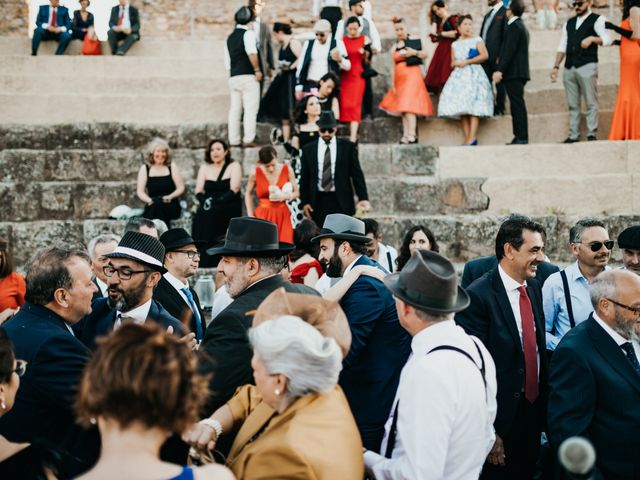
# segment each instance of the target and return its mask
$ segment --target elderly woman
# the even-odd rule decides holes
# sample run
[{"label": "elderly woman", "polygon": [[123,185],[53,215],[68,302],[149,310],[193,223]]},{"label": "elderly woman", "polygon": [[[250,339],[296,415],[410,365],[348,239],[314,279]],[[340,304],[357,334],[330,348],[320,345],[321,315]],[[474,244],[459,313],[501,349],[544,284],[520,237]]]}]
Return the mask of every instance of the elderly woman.
[{"label": "elderly woman", "polygon": [[345,315],[337,304],[310,295],[292,294],[279,290],[270,295],[258,309],[249,337],[255,353],[252,362],[256,386],[248,385],[240,388],[232,399],[207,419],[194,426],[185,439],[198,448],[213,449],[219,436],[231,431],[238,431],[226,463],[238,479],[261,478],[303,478],[323,480],[359,480],[363,478],[362,445],[356,425],[343,392],[337,385],[343,357],[349,349],[351,338]]},{"label": "elderly woman", "polygon": [[111,335],[105,338],[85,369],[76,401],[79,422],[98,424],[102,442],[101,453],[97,465],[78,479],[102,479],[123,478],[180,480],[209,479],[227,480],[234,478],[225,467],[217,465],[196,468],[186,467],[162,461],[159,457],[160,448],[172,433],[182,433],[195,419],[207,395],[207,379],[196,374],[196,359],[186,344],[153,323],[139,325],[130,323],[122,326]]},{"label": "elderly woman", "polygon": [[147,145],[145,163],[140,168],[137,179],[137,196],[145,205],[143,216],[149,219],[159,219],[170,225],[171,220],[179,219],[181,212],[179,198],[185,191],[184,181],[178,165],[172,162],[168,143],[160,138],[155,138]]}]

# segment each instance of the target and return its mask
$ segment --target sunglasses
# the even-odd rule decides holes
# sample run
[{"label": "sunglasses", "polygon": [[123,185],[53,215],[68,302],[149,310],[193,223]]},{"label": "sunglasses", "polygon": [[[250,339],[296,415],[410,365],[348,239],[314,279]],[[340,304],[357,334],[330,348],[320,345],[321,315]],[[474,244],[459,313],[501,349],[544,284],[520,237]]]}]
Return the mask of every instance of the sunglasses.
[{"label": "sunglasses", "polygon": [[580,7],[583,5],[584,5],[585,2],[575,1],[577,2],[573,2],[572,6],[575,8]]},{"label": "sunglasses", "polygon": [[326,36],[327,34],[324,32],[316,32],[315,35],[316,37],[320,37],[322,38]]},{"label": "sunglasses", "polygon": [[[589,243],[588,245],[592,252],[597,252],[602,249],[603,245],[608,250],[612,250],[614,245],[614,241],[610,240],[602,242],[598,241]],[[577,242],[575,243],[579,244],[582,242]]]},{"label": "sunglasses", "polygon": [[605,299],[614,304],[620,307],[635,313],[636,316],[640,316],[640,307],[633,307],[619,303],[609,298],[605,297]]},{"label": "sunglasses", "polygon": [[319,131],[321,133],[333,133],[334,129],[332,128],[328,129],[324,128],[320,128]]}]

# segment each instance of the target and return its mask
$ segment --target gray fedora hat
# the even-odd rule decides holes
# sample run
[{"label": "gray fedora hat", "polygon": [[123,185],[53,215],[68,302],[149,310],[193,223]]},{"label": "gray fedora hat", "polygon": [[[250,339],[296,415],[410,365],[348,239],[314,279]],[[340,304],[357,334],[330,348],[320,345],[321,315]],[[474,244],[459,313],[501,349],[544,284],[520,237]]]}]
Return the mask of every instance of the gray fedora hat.
[{"label": "gray fedora hat", "polygon": [[365,223],[358,219],[344,214],[331,214],[326,216],[323,226],[319,235],[312,238],[311,242],[317,242],[323,238],[330,238],[364,244],[370,243],[373,239],[365,235]]},{"label": "gray fedora hat", "polygon": [[470,298],[465,290],[458,285],[457,274],[451,262],[437,253],[426,250],[419,250],[414,252],[401,272],[392,274],[384,278],[384,283],[394,296],[406,303],[420,310],[437,314],[458,312],[467,308],[470,302]]}]

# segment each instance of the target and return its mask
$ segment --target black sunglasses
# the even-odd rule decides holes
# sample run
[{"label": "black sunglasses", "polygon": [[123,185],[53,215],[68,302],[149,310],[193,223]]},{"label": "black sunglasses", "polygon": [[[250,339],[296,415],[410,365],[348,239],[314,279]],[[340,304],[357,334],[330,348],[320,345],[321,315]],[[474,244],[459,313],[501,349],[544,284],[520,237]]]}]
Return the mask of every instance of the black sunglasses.
[{"label": "black sunglasses", "polygon": [[319,131],[321,133],[331,133],[335,130],[332,128],[320,128]]},{"label": "black sunglasses", "polygon": [[586,2],[582,2],[578,1],[577,2],[573,2],[573,4],[572,4],[574,8],[577,7],[581,7]]},{"label": "black sunglasses", "polygon": [[[604,245],[608,250],[612,250],[614,245],[614,241],[610,240],[602,242],[598,241],[589,243],[588,245],[592,252],[597,252],[602,249]],[[575,242],[579,244],[583,242]]]},{"label": "black sunglasses", "polygon": [[324,32],[317,32],[316,31],[315,36],[320,37],[325,37],[326,35],[326,33]]}]

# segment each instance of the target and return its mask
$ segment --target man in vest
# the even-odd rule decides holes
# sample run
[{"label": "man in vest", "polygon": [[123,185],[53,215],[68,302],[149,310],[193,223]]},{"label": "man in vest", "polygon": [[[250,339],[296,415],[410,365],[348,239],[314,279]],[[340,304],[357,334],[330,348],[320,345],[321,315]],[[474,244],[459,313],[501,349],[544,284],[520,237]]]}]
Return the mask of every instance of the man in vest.
[{"label": "man in vest", "polygon": [[612,44],[612,39],[605,27],[605,18],[591,11],[592,0],[574,0],[573,5],[576,12],[576,16],[567,21],[563,28],[561,40],[557,50],[555,63],[550,76],[552,81],[556,82],[561,62],[565,58],[565,70],[563,76],[563,81],[567,98],[569,113],[569,133],[564,143],[573,143],[580,140],[580,125],[581,99],[584,98],[587,106],[587,140],[595,142],[598,125],[598,98],[597,87],[598,65],[598,46],[607,46]]},{"label": "man in vest", "polygon": [[230,73],[229,83],[230,95],[230,105],[228,117],[228,135],[231,146],[240,146],[241,142],[240,125],[242,118],[244,129],[242,143],[245,147],[255,146],[256,122],[260,99],[260,85],[263,75],[260,67],[255,34],[248,26],[254,16],[248,7],[241,7],[235,14],[236,27],[228,38],[225,47],[225,67]]},{"label": "man in vest", "polygon": [[296,91],[308,91],[319,86],[319,81],[327,72],[332,71],[339,76],[340,69],[345,70],[349,70],[351,66],[344,44],[341,40],[332,37],[331,29],[331,25],[328,20],[320,19],[314,25],[315,39],[306,41],[302,49],[300,57],[302,61],[298,63],[296,74]]}]

